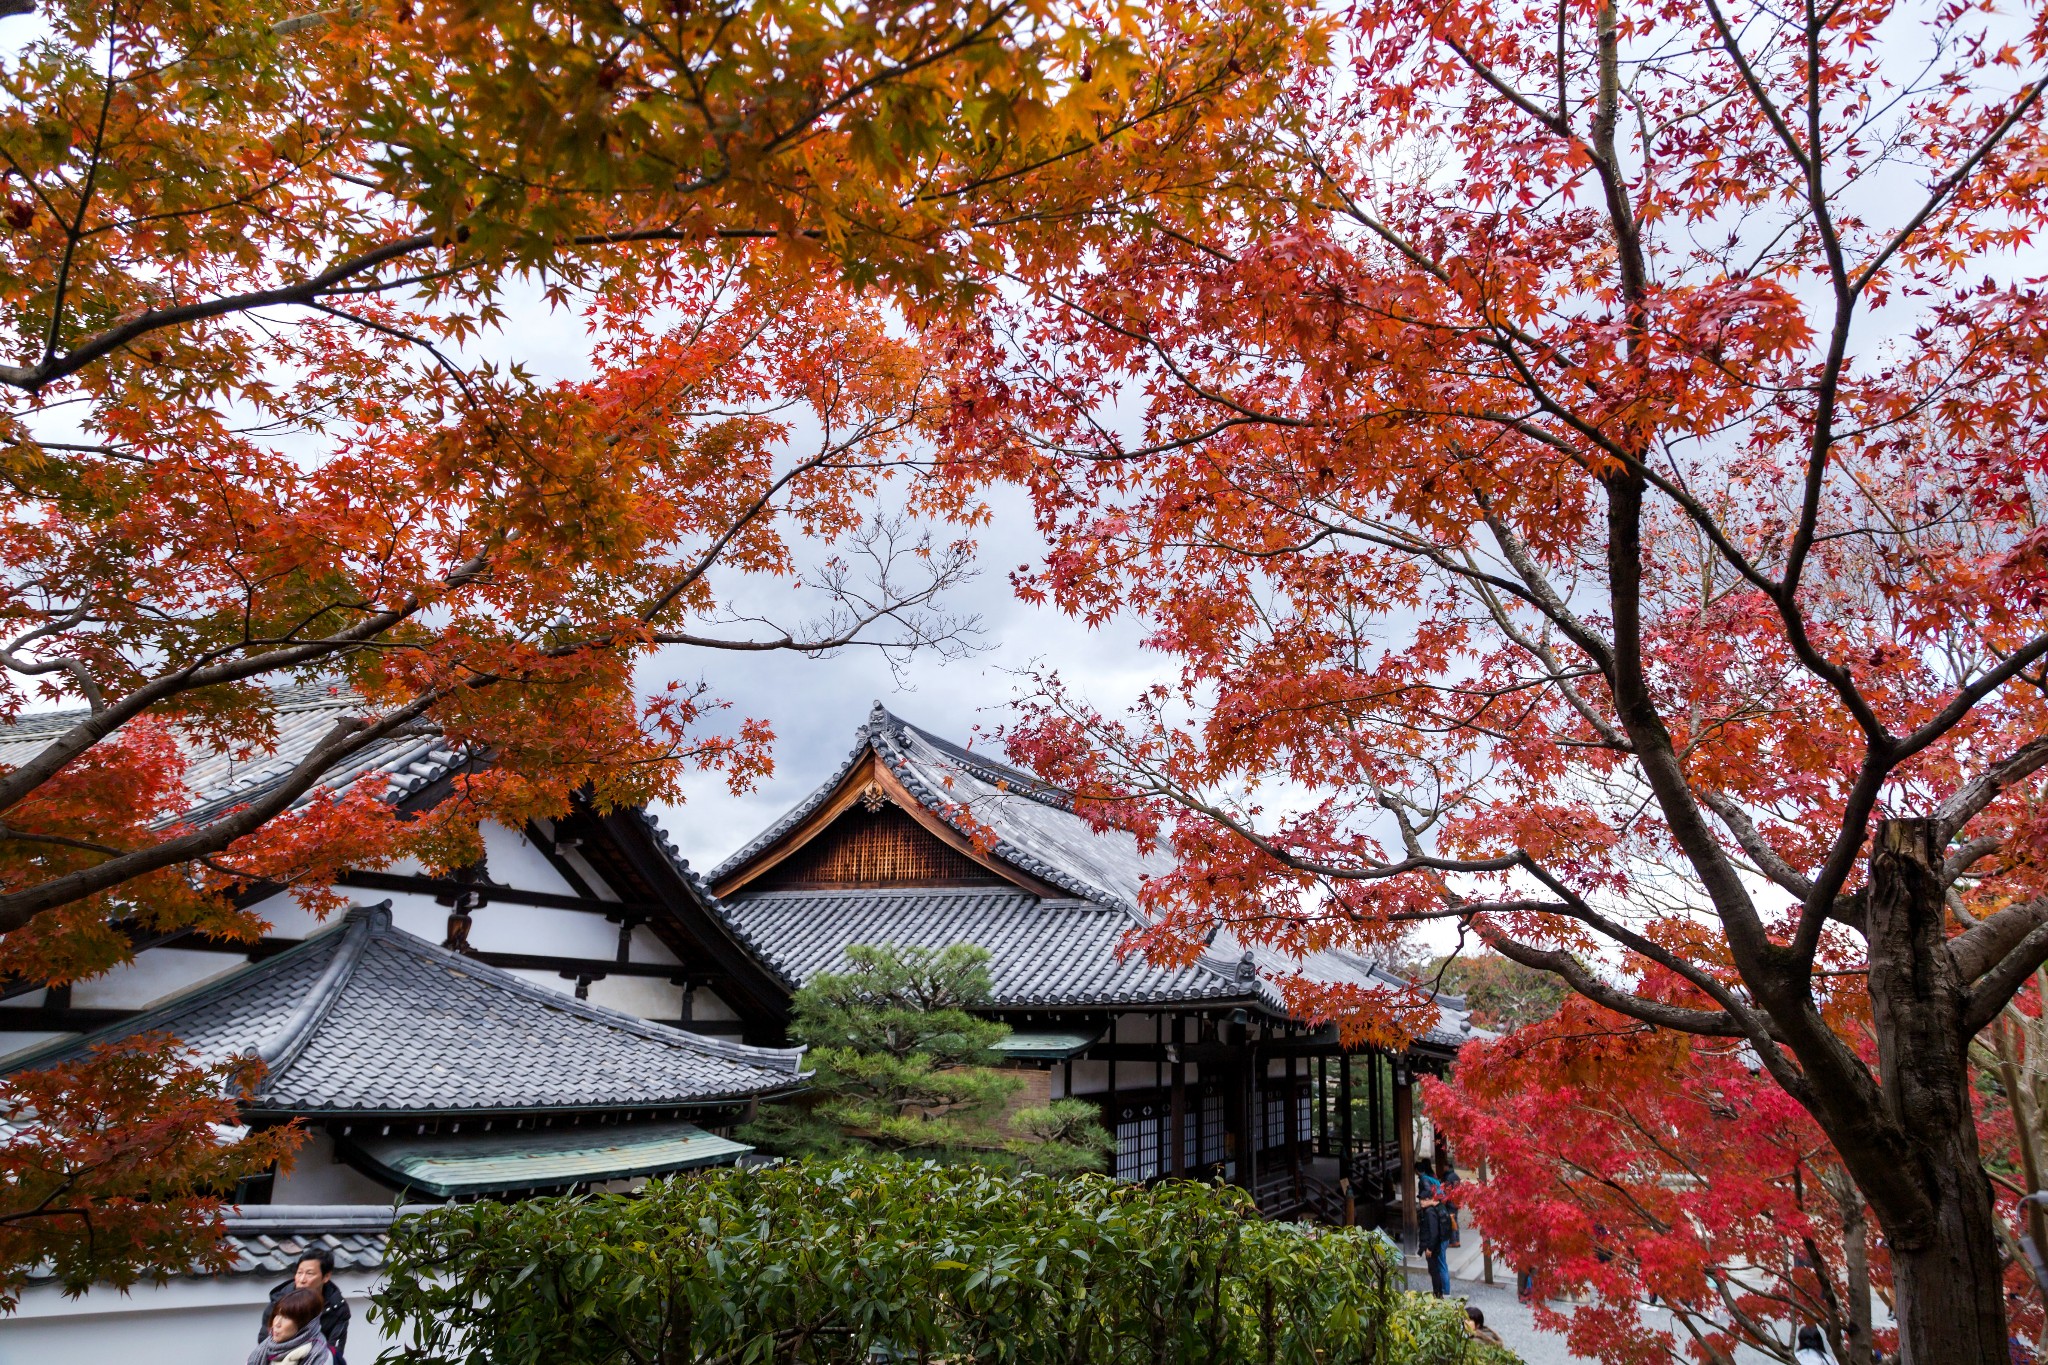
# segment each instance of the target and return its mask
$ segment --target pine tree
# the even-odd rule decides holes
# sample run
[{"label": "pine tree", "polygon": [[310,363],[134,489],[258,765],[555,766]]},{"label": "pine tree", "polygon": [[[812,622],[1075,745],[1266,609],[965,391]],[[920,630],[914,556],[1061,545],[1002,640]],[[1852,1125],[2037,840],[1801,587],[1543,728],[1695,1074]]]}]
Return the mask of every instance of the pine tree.
[{"label": "pine tree", "polygon": [[848,947],[849,971],[818,974],[794,996],[791,1035],[809,1048],[810,1089],[790,1102],[766,1108],[739,1136],[774,1154],[831,1156],[859,1150],[891,1150],[940,1160],[1055,1173],[1101,1170],[1113,1144],[1091,1104],[1070,1099],[1010,1110],[1010,1101],[1025,1084],[1022,1075],[997,1068],[996,1048],[1010,1033],[1008,1026],[971,1013],[991,996],[986,949],[958,943],[941,949],[889,945]]}]

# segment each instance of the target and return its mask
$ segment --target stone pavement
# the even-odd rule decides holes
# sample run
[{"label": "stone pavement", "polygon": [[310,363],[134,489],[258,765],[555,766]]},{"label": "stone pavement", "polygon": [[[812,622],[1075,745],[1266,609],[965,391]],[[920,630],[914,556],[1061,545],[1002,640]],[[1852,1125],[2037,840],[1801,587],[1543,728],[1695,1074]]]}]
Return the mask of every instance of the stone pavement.
[{"label": "stone pavement", "polygon": [[[1562,1335],[1542,1331],[1536,1326],[1531,1308],[1519,1302],[1514,1294],[1512,1274],[1496,1265],[1496,1285],[1490,1286],[1476,1280],[1452,1280],[1452,1296],[1482,1309],[1488,1326],[1500,1334],[1504,1343],[1528,1365],[1579,1365],[1592,1359],[1571,1353]],[[1427,1272],[1411,1266],[1409,1273],[1409,1288],[1425,1293],[1429,1292]],[[1737,1352],[1737,1365],[1769,1365],[1766,1357],[1745,1348]]]},{"label": "stone pavement", "polygon": [[[1571,1353],[1562,1334],[1545,1332],[1536,1326],[1532,1309],[1515,1298],[1513,1269],[1497,1258],[1493,1266],[1494,1285],[1485,1284],[1482,1240],[1461,1212],[1463,1226],[1462,1245],[1450,1250],[1451,1295],[1481,1309],[1488,1324],[1527,1365],[1580,1365],[1593,1359]],[[1429,1278],[1421,1255],[1406,1256],[1409,1288],[1428,1294]],[[1737,1365],[1769,1365],[1766,1357],[1747,1349],[1737,1351]],[[1651,1309],[1645,1317],[1654,1323],[1663,1315]]]}]

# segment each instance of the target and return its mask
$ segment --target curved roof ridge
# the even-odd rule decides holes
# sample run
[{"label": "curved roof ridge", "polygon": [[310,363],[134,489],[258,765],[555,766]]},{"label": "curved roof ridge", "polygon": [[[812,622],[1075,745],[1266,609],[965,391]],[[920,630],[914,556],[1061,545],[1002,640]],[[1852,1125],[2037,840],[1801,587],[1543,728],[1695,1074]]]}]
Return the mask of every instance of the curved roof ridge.
[{"label": "curved roof ridge", "polygon": [[341,940],[320,977],[278,1031],[254,1049],[256,1056],[265,1064],[266,1072],[255,1093],[259,1094],[295,1062],[360,963],[369,943],[381,930],[390,926],[390,900],[366,907],[353,905],[345,913]]},{"label": "curved roof ridge", "polygon": [[985,757],[958,743],[887,711],[881,702],[877,700],[869,725],[876,726],[878,718],[885,728],[891,724],[899,730],[915,732],[921,739],[977,776],[1012,793],[1056,809],[1071,813],[1073,809],[1073,794],[1021,768]]},{"label": "curved roof ridge", "polygon": [[[878,755],[890,762],[890,768],[896,779],[930,811],[963,836],[976,839],[982,830],[965,826],[953,812],[966,804],[932,788],[916,770],[908,755],[901,750],[902,737],[884,728],[873,735]],[[997,857],[1033,877],[1088,900],[1137,908],[1108,888],[1095,885],[1024,850],[999,834],[989,851]],[[903,727],[925,737],[924,731],[907,725]]]}]

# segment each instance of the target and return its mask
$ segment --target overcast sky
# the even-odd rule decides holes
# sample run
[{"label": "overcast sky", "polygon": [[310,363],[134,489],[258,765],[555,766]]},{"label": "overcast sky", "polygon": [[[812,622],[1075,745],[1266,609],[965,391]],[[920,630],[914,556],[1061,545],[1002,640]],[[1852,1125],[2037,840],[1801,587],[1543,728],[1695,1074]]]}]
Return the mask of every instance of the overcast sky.
[{"label": "overcast sky", "polygon": [[893,676],[889,664],[874,650],[853,648],[825,658],[670,650],[643,672],[642,684],[653,689],[674,680],[703,680],[734,705],[729,715],[765,719],[776,732],[774,777],[736,800],[716,775],[694,779],[685,806],[660,810],[665,827],[694,866],[705,871],[829,777],[854,744],[854,733],[877,700],[908,721],[962,743],[1009,720],[1008,704],[1018,691],[1017,671],[1037,666],[1055,669],[1105,709],[1118,710],[1171,661],[1141,650],[1135,625],[1126,621],[1092,632],[1049,607],[1032,607],[1014,598],[1006,573],[1039,557],[1043,547],[1020,497],[996,496],[997,523],[982,534],[981,574],[947,601],[951,611],[982,617],[978,651],[965,659],[946,660],[930,653],[911,657]]}]

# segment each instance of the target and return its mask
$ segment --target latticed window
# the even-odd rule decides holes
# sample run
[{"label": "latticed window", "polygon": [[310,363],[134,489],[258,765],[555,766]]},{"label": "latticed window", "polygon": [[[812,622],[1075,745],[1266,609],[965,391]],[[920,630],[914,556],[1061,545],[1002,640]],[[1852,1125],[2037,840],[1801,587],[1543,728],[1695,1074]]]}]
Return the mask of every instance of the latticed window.
[{"label": "latticed window", "polygon": [[1199,1164],[1219,1162],[1225,1159],[1225,1148],[1222,1098],[1216,1095],[1203,1097],[1200,1116],[1200,1135],[1201,1147]]},{"label": "latticed window", "polygon": [[1154,1179],[1162,1174],[1163,1131],[1164,1117],[1149,1105],[1138,1111],[1138,1115],[1118,1124],[1116,1133],[1118,1143],[1116,1174],[1119,1179],[1137,1182]]}]

